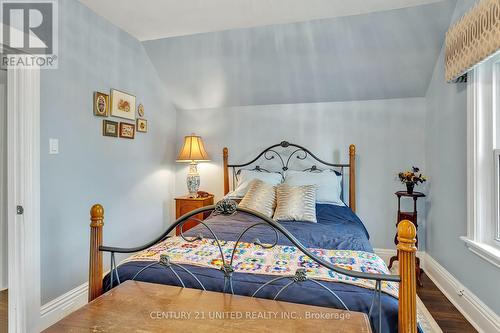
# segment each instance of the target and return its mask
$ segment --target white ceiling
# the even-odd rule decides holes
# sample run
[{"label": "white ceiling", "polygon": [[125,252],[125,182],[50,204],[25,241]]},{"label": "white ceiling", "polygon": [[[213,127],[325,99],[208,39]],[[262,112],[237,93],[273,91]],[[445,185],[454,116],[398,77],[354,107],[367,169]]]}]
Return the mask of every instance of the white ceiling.
[{"label": "white ceiling", "polygon": [[95,12],[142,41],[162,38],[200,33],[284,23],[298,22],[316,19],[329,18],[369,13],[409,7],[438,2],[441,0],[118,0],[79,0]]}]

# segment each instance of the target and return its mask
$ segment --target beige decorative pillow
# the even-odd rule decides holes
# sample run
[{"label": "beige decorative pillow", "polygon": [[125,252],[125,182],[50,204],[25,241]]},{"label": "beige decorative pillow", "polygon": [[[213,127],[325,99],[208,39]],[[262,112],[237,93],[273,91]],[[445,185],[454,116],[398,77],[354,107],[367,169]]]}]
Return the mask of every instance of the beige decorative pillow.
[{"label": "beige decorative pillow", "polygon": [[315,204],[316,202],[316,189],[315,185],[291,186],[286,184],[282,184],[277,186],[276,190],[277,204],[273,219],[277,221],[289,221],[293,220],[298,221],[303,221],[317,223]]},{"label": "beige decorative pillow", "polygon": [[276,204],[276,191],[275,186],[264,182],[261,180],[256,179],[251,181],[247,192],[241,201],[238,206],[244,208],[250,209],[259,212],[268,217],[272,217]]}]

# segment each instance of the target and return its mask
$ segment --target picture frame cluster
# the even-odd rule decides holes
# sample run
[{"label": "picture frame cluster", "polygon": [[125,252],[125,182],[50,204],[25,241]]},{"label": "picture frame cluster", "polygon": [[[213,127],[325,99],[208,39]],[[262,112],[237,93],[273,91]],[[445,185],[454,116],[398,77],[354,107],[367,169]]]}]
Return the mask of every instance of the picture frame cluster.
[{"label": "picture frame cluster", "polygon": [[145,113],[143,104],[140,102],[136,109],[136,96],[116,89],[111,89],[109,95],[98,91],[94,92],[93,105],[94,116],[107,118],[112,117],[121,118],[134,121],[133,123],[125,121],[114,121],[107,119],[102,120],[102,135],[109,137],[118,137],[128,139],[134,139],[136,131],[142,133],[148,133],[148,122],[144,117]]}]

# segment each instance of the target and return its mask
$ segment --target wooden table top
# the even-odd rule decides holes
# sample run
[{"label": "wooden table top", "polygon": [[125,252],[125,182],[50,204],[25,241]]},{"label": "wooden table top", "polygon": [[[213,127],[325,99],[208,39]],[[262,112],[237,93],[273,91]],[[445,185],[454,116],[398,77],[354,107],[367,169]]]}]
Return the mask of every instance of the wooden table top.
[{"label": "wooden table top", "polygon": [[424,193],[415,191],[412,193],[411,194],[406,191],[398,191],[394,193],[399,197],[403,196],[406,197],[411,197],[416,198],[423,197],[427,196]]},{"label": "wooden table top", "polygon": [[367,316],[362,313],[284,302],[177,287],[133,281],[127,281],[81,308],[47,329],[43,332],[210,332],[301,332],[332,332],[355,333],[372,332]]}]

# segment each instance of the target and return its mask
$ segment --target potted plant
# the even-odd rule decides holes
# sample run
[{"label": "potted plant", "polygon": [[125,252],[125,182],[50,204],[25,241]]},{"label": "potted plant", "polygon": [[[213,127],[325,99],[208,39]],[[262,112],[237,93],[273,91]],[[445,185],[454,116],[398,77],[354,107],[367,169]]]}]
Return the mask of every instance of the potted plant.
[{"label": "potted plant", "polygon": [[425,176],[420,173],[420,169],[417,167],[412,167],[412,171],[407,171],[401,172],[398,174],[399,178],[400,181],[405,184],[407,188],[407,192],[410,194],[413,194],[414,186],[424,182],[427,180]]}]

